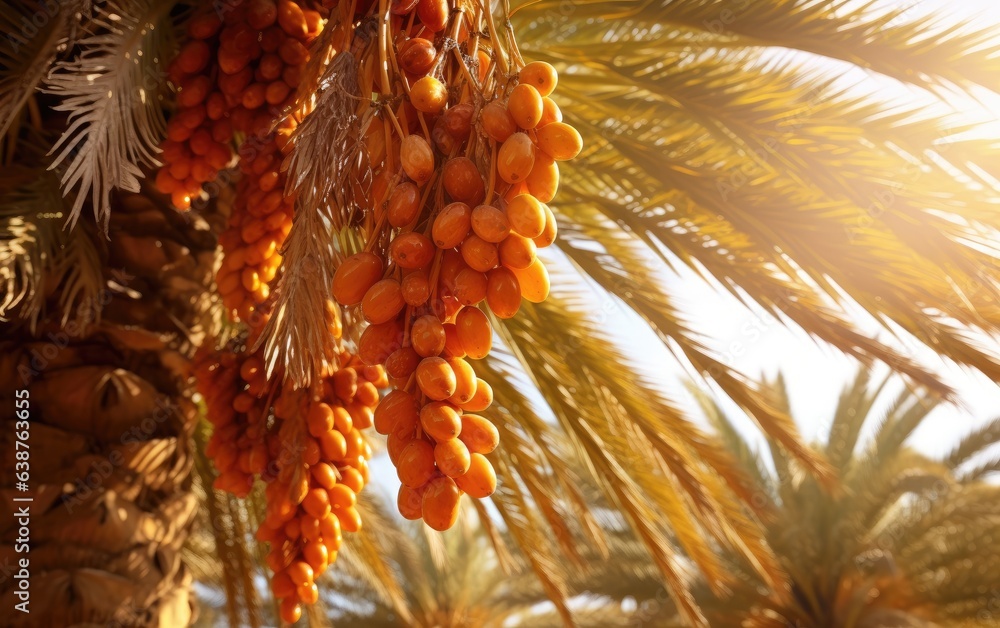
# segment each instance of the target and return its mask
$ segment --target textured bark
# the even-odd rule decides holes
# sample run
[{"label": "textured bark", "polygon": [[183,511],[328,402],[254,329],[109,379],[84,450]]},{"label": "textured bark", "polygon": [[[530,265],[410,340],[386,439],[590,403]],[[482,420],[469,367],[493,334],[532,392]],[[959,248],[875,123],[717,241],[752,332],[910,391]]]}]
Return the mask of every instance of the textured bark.
[{"label": "textured bark", "polygon": [[[181,560],[181,549],[190,530],[197,504],[191,491],[192,433],[197,415],[188,378],[190,356],[210,324],[207,290],[211,282],[216,239],[207,222],[192,215],[181,215],[150,197],[124,193],[115,200],[109,241],[94,235],[101,253],[106,288],[97,307],[83,309],[77,324],[62,325],[61,317],[52,314],[32,335],[26,326],[0,326],[0,469],[0,532],[3,538],[0,566],[17,565],[13,544],[17,531],[12,511],[15,390],[26,387],[31,399],[30,451],[31,481],[30,614],[12,613],[14,579],[0,578],[4,625],[61,626],[88,625],[177,627],[188,625],[194,617],[190,575]],[[50,312],[59,312],[60,287],[53,288],[49,296]]]}]

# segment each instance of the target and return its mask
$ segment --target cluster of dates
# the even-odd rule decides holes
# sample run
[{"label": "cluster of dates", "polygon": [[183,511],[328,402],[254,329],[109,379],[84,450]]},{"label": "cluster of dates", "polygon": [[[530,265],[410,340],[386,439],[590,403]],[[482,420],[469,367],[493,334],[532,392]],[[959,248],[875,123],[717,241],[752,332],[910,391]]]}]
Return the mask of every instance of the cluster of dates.
[{"label": "cluster of dates", "polygon": [[[169,121],[156,187],[183,211],[238,158],[239,181],[228,225],[220,237],[224,258],[216,276],[219,292],[232,318],[248,325],[245,336],[218,350],[203,348],[196,359],[195,377],[214,429],[206,450],[218,472],[214,487],[245,498],[257,480],[264,482],[267,513],[256,537],[269,544],[268,564],[273,573],[272,586],[283,622],[294,623],[301,615],[301,605],[318,601],[316,581],[335,559],[345,532],[356,532],[361,526],[356,497],[368,480],[372,452],[361,431],[371,426],[380,391],[389,384],[381,367],[367,366],[345,351],[309,388],[298,388],[283,380],[281,368],[267,377],[262,353],[252,349],[269,316],[263,307],[281,264],[280,250],[291,228],[295,199],[285,194],[285,176],[280,167],[296,120],[283,114],[293,100],[314,39],[324,27],[320,8],[289,0],[244,0],[197,13],[188,23],[188,38],[170,67],[170,78],[178,89],[177,109]],[[338,317],[329,332],[340,338]]]},{"label": "cluster of dates", "polygon": [[[374,178],[384,183],[383,202],[374,204],[379,229],[371,234],[368,249],[347,258],[335,271],[333,297],[343,306],[358,306],[368,324],[358,343],[358,356],[368,365],[383,365],[394,389],[376,409],[375,429],[388,437],[388,452],[401,482],[397,505],[404,518],[421,519],[439,531],[455,524],[461,495],[484,498],[496,489],[496,473],[486,456],[499,444],[497,426],[479,414],[490,406],[493,394],[489,384],[477,376],[470,361],[484,358],[492,348],[493,330],[486,311],[503,320],[515,316],[523,299],[540,303],[549,293],[549,276],[536,250],[554,243],[557,221],[546,203],[553,199],[559,182],[558,162],[576,157],[583,144],[578,132],[562,120],[561,112],[550,96],[557,84],[557,72],[548,63],[532,62],[515,72],[498,70],[494,57],[470,48],[470,35],[481,25],[464,23],[467,13],[450,14],[446,2],[422,0],[416,3],[393,3],[393,12],[403,16],[392,36],[398,80],[406,97],[395,125],[375,125],[376,134],[387,128],[386,158]],[[465,48],[462,54],[449,54],[454,43]]]},{"label": "cluster of dates", "polygon": [[[402,515],[443,531],[455,524],[462,494],[484,498],[496,490],[497,476],[487,456],[499,445],[500,429],[484,414],[493,401],[493,388],[475,373],[474,363],[492,351],[494,331],[490,320],[515,317],[523,300],[540,303],[549,293],[549,275],[537,252],[556,241],[556,219],[549,206],[559,186],[559,164],[578,155],[583,141],[550,97],[559,79],[553,66],[542,62],[526,63],[496,32],[482,5],[452,12],[448,0],[408,0],[352,3],[353,16],[334,1],[245,0],[197,13],[189,22],[188,39],[169,70],[178,91],[178,108],[169,121],[157,186],[180,209],[187,209],[226,168],[238,166],[237,194],[227,228],[219,238],[224,252],[216,283],[230,317],[246,325],[242,340],[199,354],[196,375],[214,430],[207,450],[219,472],[215,486],[244,497],[258,480],[265,484],[267,514],[257,536],[270,545],[268,560],[283,622],[297,621],[303,605],[317,601],[316,579],[336,557],[344,533],[361,527],[356,497],[367,481],[371,450],[361,431],[370,426],[387,437],[387,450],[401,481],[397,504]],[[336,266],[331,295],[340,305],[357,309],[366,325],[352,351],[343,351],[304,387],[285,377],[281,363],[268,375],[258,341],[268,321],[272,289],[282,274],[282,252],[298,205],[286,188],[287,154],[295,148],[295,130],[308,112],[295,102],[302,76],[323,28],[340,28],[324,45],[345,47],[323,51],[355,64],[361,98],[347,99],[363,123],[366,161],[355,163],[346,183],[366,219],[351,221],[368,245]],[[330,334],[343,346],[338,308],[330,301]]]},{"label": "cluster of dates", "polygon": [[219,351],[202,350],[197,359],[195,373],[199,390],[207,405],[207,415],[214,429],[206,449],[219,473],[214,486],[245,498],[258,478],[265,483],[266,516],[256,535],[270,547],[266,562],[273,572],[272,591],[279,600],[282,620],[293,624],[301,616],[301,604],[314,604],[318,598],[316,580],[335,559],[342,543],[342,532],[355,532],[362,526],[356,498],[367,482],[372,451],[361,432],[371,426],[380,390],[388,384],[382,368],[362,365],[358,359],[343,353],[335,367],[312,389],[298,389],[286,384],[272,399],[263,361],[258,353],[248,353],[246,344],[235,342]]}]

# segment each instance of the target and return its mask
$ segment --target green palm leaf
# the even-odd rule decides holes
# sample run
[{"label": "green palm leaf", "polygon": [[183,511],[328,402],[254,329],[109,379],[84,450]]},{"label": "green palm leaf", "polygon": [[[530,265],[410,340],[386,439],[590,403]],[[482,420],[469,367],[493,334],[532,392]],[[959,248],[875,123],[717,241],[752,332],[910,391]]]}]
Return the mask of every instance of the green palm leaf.
[{"label": "green palm leaf", "polygon": [[[799,622],[804,625],[911,625],[925,627],[938,625],[991,626],[989,596],[981,593],[994,584],[999,558],[992,545],[984,546],[977,539],[992,537],[1000,524],[999,489],[995,484],[982,483],[975,474],[963,476],[948,469],[955,461],[1000,442],[1000,434],[986,426],[970,435],[942,464],[908,449],[904,442],[937,401],[905,389],[893,399],[883,417],[876,417],[873,408],[886,383],[871,381],[871,374],[863,370],[845,387],[834,413],[835,420],[830,442],[816,446],[837,452],[838,467],[843,470],[843,491],[835,495],[822,490],[815,480],[805,475],[783,485],[782,497],[768,526],[767,539],[790,578],[793,595],[781,598],[744,579],[731,601],[703,595],[699,598],[709,619],[719,625],[770,626]],[[870,440],[857,449],[833,443],[851,441],[844,435],[855,434],[870,423],[878,423]],[[698,398],[707,415],[725,415],[711,397]],[[747,449],[746,441],[736,436],[725,439],[729,449],[737,454]],[[780,479],[769,472],[760,490]],[[743,464],[755,468],[756,462],[740,457]],[[779,623],[767,623],[766,616]]]}]

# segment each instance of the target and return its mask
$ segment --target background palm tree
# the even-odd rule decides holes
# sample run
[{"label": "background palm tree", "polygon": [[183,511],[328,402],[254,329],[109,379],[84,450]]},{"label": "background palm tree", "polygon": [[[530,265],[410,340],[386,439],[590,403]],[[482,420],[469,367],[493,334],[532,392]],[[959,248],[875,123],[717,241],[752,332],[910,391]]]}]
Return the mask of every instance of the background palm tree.
[{"label": "background palm tree", "polygon": [[[861,369],[843,391],[830,419],[825,441],[812,445],[836,465],[843,481],[839,491],[831,494],[769,438],[760,452],[712,397],[694,389],[698,403],[752,482],[756,501],[767,506],[766,536],[789,580],[783,588],[771,590],[733,555],[722,557],[732,576],[727,594],[718,597],[703,583],[695,587],[696,598],[712,626],[783,627],[984,627],[996,624],[1000,591],[1000,557],[989,540],[1000,534],[1000,487],[985,478],[1000,470],[996,446],[1000,441],[1000,418],[965,437],[939,461],[910,450],[906,441],[941,401],[906,389],[894,395],[887,392],[898,379],[874,380],[871,370]],[[392,569],[401,597],[386,595],[383,574],[352,548],[328,577],[326,619],[345,626],[559,626],[563,621],[519,552],[498,558],[483,527],[467,517],[457,529],[442,535],[398,519],[375,498],[378,556]],[[582,568],[562,568],[572,599],[575,626],[685,626],[686,622],[666,596],[655,565],[639,539],[628,529],[606,521],[602,527],[615,559],[605,562],[597,552],[586,552]],[[787,408],[788,395],[781,378],[768,385]],[[583,487],[595,509],[606,507],[595,487]],[[210,581],[221,589],[228,572],[220,571]],[[506,529],[497,532],[509,542]]]},{"label": "background palm tree", "polygon": [[[565,624],[522,554],[513,555],[505,566],[497,557],[490,540],[477,520],[467,517],[455,531],[440,535],[390,516],[387,536],[380,535],[380,545],[399,578],[405,597],[405,615],[401,616],[399,608],[380,595],[378,579],[374,581],[350,559],[330,575],[332,595],[330,618],[337,625],[359,626],[421,626],[432,628],[523,626],[561,626]],[[570,589],[580,603],[574,606],[573,621],[578,626],[609,625],[607,621],[622,617],[621,600],[628,596],[652,599],[663,591],[657,572],[641,542],[626,530],[606,530],[615,559],[605,562],[594,551],[585,556],[585,565],[576,571],[564,570]]]},{"label": "background palm tree", "polygon": [[[983,337],[997,331],[997,164],[994,143],[965,137],[961,121],[940,114],[952,90],[994,89],[1000,58],[990,31],[847,0],[575,2],[544,0],[514,7],[512,23],[525,57],[552,61],[561,71],[560,106],[586,138],[587,152],[566,170],[556,211],[561,228],[552,299],[501,325],[505,348],[484,370],[497,391],[496,419],[505,445],[492,456],[502,485],[494,502],[513,542],[531,549],[528,560],[564,617],[568,583],[555,566],[579,561],[580,545],[606,550],[608,544],[565,456],[567,448],[583,454],[592,477],[649,550],[675,600],[693,622],[702,622],[672,538],[719,590],[731,566],[716,558],[714,543],[737,548],[767,583],[785,578],[759,527],[745,471],[681,412],[659,383],[641,374],[604,314],[606,303],[622,305],[642,318],[683,363],[735,401],[797,462],[830,483],[831,467],[802,443],[782,402],[704,348],[696,325],[686,321],[660,279],[679,264],[865,362],[882,360],[920,385],[944,394],[950,391],[929,371],[884,343],[861,333],[850,311],[858,305],[896,334],[911,335],[937,353],[998,378],[996,343]],[[12,0],[0,18],[7,39],[0,41],[0,117],[5,171],[15,178],[1,210],[8,227],[0,241],[5,341],[21,347],[44,340],[47,327],[23,324],[36,319],[60,328],[65,322],[46,302],[68,306],[87,294],[63,275],[89,277],[91,296],[107,281],[113,260],[132,276],[157,275],[146,256],[153,249],[173,260],[184,256],[154,245],[178,239],[196,225],[174,217],[155,194],[145,194],[160,218],[127,223],[150,241],[120,257],[77,253],[60,238],[106,246],[100,236],[123,206],[113,188],[138,192],[142,166],[150,165],[171,93],[160,72],[188,15],[185,4],[168,0],[44,3],[34,0]],[[124,293],[134,301],[116,324],[156,334],[162,343],[113,354],[127,368],[170,354],[173,371],[181,374],[205,279],[201,257],[195,267],[168,266],[170,281],[151,281]],[[39,405],[38,430],[60,425],[93,438],[122,416],[95,402],[91,423],[60,423],[60,414]],[[933,107],[898,103],[875,92],[887,79],[918,88]],[[39,169],[11,169],[16,162],[56,167],[69,198],[65,207]],[[150,375],[157,390],[185,408],[186,385]],[[871,78],[848,90],[842,77],[848,67],[867,69]],[[86,208],[96,216],[68,233],[58,228]],[[76,354],[79,367],[107,365],[90,351]],[[179,464],[171,490],[186,492],[186,464]],[[191,422],[185,418],[170,434],[186,444]],[[106,599],[108,607],[121,608],[127,593],[116,588]],[[96,382],[81,393],[87,400],[108,400]],[[131,475],[124,494],[149,495]],[[128,241],[124,229],[111,233],[111,251]],[[38,147],[55,149],[50,157],[29,158]],[[148,413],[144,410],[127,418],[137,426]],[[83,450],[65,456],[86,465]],[[845,63],[833,70],[818,57]],[[153,388],[136,396],[149,405]],[[171,527],[160,521],[155,539]],[[813,55],[776,55],[790,49]]]},{"label": "background palm tree", "polygon": [[423,526],[401,521],[385,508],[381,546],[387,561],[398,574],[405,602],[405,612],[400,614],[398,605],[380,595],[380,582],[371,578],[370,573],[355,561],[349,559],[330,576],[327,589],[334,593],[328,597],[332,622],[346,625],[446,627],[451,626],[502,626],[547,600],[544,591],[522,560],[516,569],[520,577],[505,572],[499,563],[489,538],[466,516],[454,533],[437,534]]},{"label": "background palm tree", "polygon": [[[1000,487],[985,477],[1000,470],[995,445],[1000,442],[1000,419],[994,419],[961,440],[942,460],[929,459],[906,446],[906,441],[940,400],[905,390],[892,397],[884,393],[889,378],[874,382],[870,371],[862,370],[844,389],[832,416],[826,442],[815,445],[835,465],[843,481],[837,494],[827,491],[768,439],[766,454],[755,450],[715,401],[703,393],[698,396],[702,408],[747,473],[755,478],[757,500],[767,503],[774,515],[767,523],[767,539],[791,579],[787,590],[767,591],[752,574],[738,571],[731,598],[699,597],[712,625],[763,627],[805,626],[870,627],[993,626],[1000,618],[1000,555],[991,541],[1000,531]],[[787,408],[788,394],[780,377],[772,385]]]},{"label": "background palm tree", "polygon": [[[995,447],[1000,441],[1000,419],[994,419],[963,439],[940,461],[921,455],[905,444],[940,401],[905,389],[894,395],[887,394],[891,378],[874,381],[871,371],[862,369],[843,391],[830,420],[826,441],[813,445],[835,463],[844,480],[839,492],[831,493],[782,452],[773,438],[759,452],[712,397],[694,390],[700,406],[752,481],[757,501],[768,506],[767,537],[789,579],[785,589],[771,590],[733,555],[722,558],[733,575],[726,595],[716,596],[703,584],[696,587],[696,598],[712,626],[782,627],[878,627],[991,626],[996,623],[1000,584],[1000,557],[989,540],[1000,534],[1000,487],[985,478],[1000,470]],[[498,560],[483,527],[468,518],[456,530],[439,536],[383,511],[378,520],[377,553],[394,571],[403,596],[397,600],[384,594],[384,579],[352,550],[328,577],[328,617],[338,625],[391,626],[557,626],[563,623],[536,579],[529,577],[523,555]],[[573,621],[578,626],[687,626],[664,592],[656,568],[641,542],[629,529],[604,526],[615,559],[604,562],[595,551],[586,555],[583,569],[563,569],[573,598]],[[787,407],[788,394],[780,378],[769,385]],[[593,487],[586,489],[593,505],[602,505]],[[220,572],[211,580],[219,587],[227,574]]]},{"label": "background palm tree", "polygon": [[[441,535],[422,525],[403,520],[379,494],[371,496],[365,513],[366,531],[347,538],[345,548],[334,567],[323,578],[324,599],[308,620],[309,625],[381,626],[455,628],[470,626],[560,626],[565,625],[525,556],[502,525],[489,529],[467,511],[457,527]],[[580,626],[607,626],[626,617],[620,605],[626,599],[669,601],[655,567],[642,543],[625,526],[609,521],[603,527],[614,561],[605,560],[596,549],[581,548],[583,561],[571,569],[559,565],[553,571],[566,579],[569,589],[578,601],[573,611],[573,624]],[[245,601],[240,586],[248,574],[264,575],[265,569],[251,539],[242,544],[240,530],[253,526],[254,513],[232,509],[233,532],[201,525],[189,541],[187,552],[200,585],[205,613],[198,618],[197,626],[268,624],[273,603],[268,594]],[[593,506],[608,509],[595,485],[583,488]],[[229,549],[238,552],[249,547],[246,558],[229,562]],[[487,529],[499,536],[504,551],[496,552],[497,539],[489,536]],[[225,498],[225,493],[214,491],[215,498]]]}]

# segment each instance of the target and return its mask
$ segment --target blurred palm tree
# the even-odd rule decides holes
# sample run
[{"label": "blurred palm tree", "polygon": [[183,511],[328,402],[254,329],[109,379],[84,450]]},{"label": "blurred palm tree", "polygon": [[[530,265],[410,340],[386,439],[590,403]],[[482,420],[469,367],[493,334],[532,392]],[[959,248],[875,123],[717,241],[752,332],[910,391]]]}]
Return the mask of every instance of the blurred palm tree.
[{"label": "blurred palm tree", "polygon": [[384,520],[389,524],[379,533],[384,540],[380,544],[385,560],[398,575],[404,597],[406,613],[402,614],[391,600],[380,595],[378,580],[373,581],[368,570],[349,557],[329,576],[328,589],[334,592],[327,600],[333,622],[342,625],[363,625],[381,628],[411,626],[426,628],[472,626],[499,628],[530,612],[531,607],[546,602],[546,594],[522,563],[513,575],[501,568],[489,538],[466,516],[454,532],[438,535],[424,526],[402,521],[384,509]]},{"label": "blurred palm tree", "polygon": [[[777,450],[831,486],[834,468],[802,443],[779,397],[754,384],[707,347],[696,321],[688,321],[663,279],[682,267],[866,363],[880,360],[932,392],[951,393],[935,374],[863,329],[862,310],[892,333],[998,380],[998,242],[997,144],[968,134],[978,128],[950,114],[953,95],[996,90],[1000,49],[992,31],[939,16],[923,18],[885,3],[848,0],[643,0],[635,2],[532,0],[506,10],[525,57],[550,61],[561,70],[559,104],[589,147],[565,172],[556,211],[562,233],[553,273],[553,298],[502,324],[505,348],[483,369],[497,391],[496,419],[505,445],[492,456],[502,484],[494,503],[500,519],[566,620],[570,578],[586,547],[606,555],[611,547],[580,487],[581,474],[597,483],[652,556],[668,591],[692,623],[703,623],[678,546],[717,592],[725,591],[732,566],[718,558],[717,546],[731,549],[768,585],[779,588],[786,577],[757,522],[764,514],[744,470],[712,435],[692,424],[661,385],[636,368],[646,356],[629,354],[606,313],[617,306],[640,317],[680,362],[737,403],[777,444]],[[114,393],[149,408],[154,390],[176,408],[189,408],[189,387],[181,379],[194,346],[212,323],[204,257],[195,269],[184,266],[184,251],[200,251],[221,224],[181,220],[139,182],[162,135],[164,113],[173,97],[162,73],[194,4],[172,0],[66,1],[10,0],[0,18],[0,126],[5,184],[0,190],[0,314],[10,321],[0,330],[5,355],[28,356],[47,335],[73,321],[63,315],[81,298],[109,286],[130,306],[115,328],[143,331],[116,346],[103,327],[88,326],[84,335],[108,351],[74,351],[75,365],[130,369],[147,361],[167,364],[148,387],[115,381]],[[78,600],[97,589],[107,613],[87,618],[136,617],[126,581],[150,581],[152,604],[184,580],[169,561],[121,561],[110,586],[92,587],[106,540],[84,536],[68,579],[52,564],[62,597]],[[40,406],[33,420],[87,441],[64,455],[67,465],[89,465],[87,455],[107,456],[111,443],[85,440],[122,416],[112,412],[113,395],[103,379],[78,394],[90,421],[64,422],[62,410]],[[169,467],[179,478],[151,492],[144,475],[120,473],[120,492],[146,511],[162,500],[190,500],[189,461],[182,456]],[[108,246],[102,236],[122,206],[141,201],[113,189],[139,194],[155,210],[110,231],[112,250],[135,233],[143,245],[120,255],[88,254]],[[191,517],[150,520],[150,538],[184,541]],[[185,409],[161,435],[187,443],[195,415]],[[112,276],[113,263],[147,272],[141,286],[122,288]],[[67,477],[36,475],[37,489],[57,498]],[[52,389],[48,369],[25,381],[33,396]],[[68,526],[55,526],[38,551],[57,547]],[[45,175],[49,167],[61,172],[65,204]],[[15,404],[5,401],[0,415],[9,435]],[[96,218],[64,232],[66,218],[75,223],[84,208]],[[588,461],[582,473],[565,464],[575,454]],[[155,249],[165,273],[149,268]],[[504,540],[482,515],[491,540]],[[124,536],[111,545],[120,559]],[[143,557],[159,555],[152,540]]]},{"label": "blurred palm tree", "polygon": [[[831,493],[769,438],[759,452],[712,397],[694,388],[699,405],[752,482],[755,501],[767,506],[766,536],[789,580],[779,589],[771,589],[732,553],[721,558],[731,576],[727,593],[717,597],[703,582],[695,586],[695,597],[711,625],[756,628],[816,627],[887,628],[988,627],[1000,620],[1000,555],[993,540],[1000,535],[1000,486],[984,480],[999,469],[1000,417],[965,436],[942,460],[931,459],[907,447],[907,440],[941,402],[905,388],[895,396],[886,393],[890,378],[874,381],[871,370],[862,369],[842,392],[824,442],[812,446],[835,464],[843,479],[839,492]],[[326,579],[327,619],[338,625],[375,627],[558,626],[564,622],[520,552],[497,556],[485,528],[466,516],[454,531],[441,535],[393,516],[376,498],[371,505],[378,528],[375,552],[366,556],[353,545]],[[614,559],[606,562],[596,551],[585,552],[582,568],[566,572],[575,626],[684,626],[688,624],[665,592],[655,564],[635,533],[609,519],[602,526]],[[382,569],[391,569],[401,596],[387,595]],[[582,487],[596,510],[606,508],[596,486]],[[788,396],[781,378],[768,385],[787,408]],[[495,532],[508,540],[507,530]]]},{"label": "blurred palm tree", "polygon": [[[379,495],[369,497],[365,513],[366,531],[345,539],[345,547],[334,567],[322,577],[323,601],[308,620],[309,625],[446,628],[520,626],[561,626],[565,624],[522,552],[511,544],[512,553],[500,553],[479,519],[467,511],[455,528],[441,535],[424,526],[401,519]],[[264,561],[252,542],[237,531],[253,526],[253,513],[236,508],[225,519],[237,524],[213,529],[205,524],[192,537],[187,551],[200,585],[205,613],[199,618],[197,626],[266,625],[274,620],[270,595],[254,591],[247,600],[243,584],[265,573]],[[582,603],[572,612],[575,625],[598,626],[611,619],[622,619],[621,601],[628,598],[669,600],[647,551],[624,525],[605,529],[615,561],[604,562],[596,552],[586,552],[581,569],[566,574],[570,588]],[[602,501],[596,486],[586,489],[597,505]],[[496,531],[507,545],[511,540],[505,530]],[[230,561],[231,555],[247,550],[245,556]],[[226,493],[211,491],[216,499],[226,499]]]},{"label": "blurred palm tree", "polygon": [[[880,627],[987,627],[1000,623],[1000,555],[995,539],[1000,538],[1000,485],[985,481],[987,475],[1000,471],[1000,417],[965,436],[943,460],[930,459],[907,446],[908,438],[940,401],[906,389],[891,398],[883,392],[889,379],[873,382],[871,372],[863,369],[843,390],[832,418],[825,443],[815,445],[836,467],[843,483],[837,494],[825,490],[771,439],[766,440],[766,454],[755,450],[714,399],[699,393],[699,404],[756,486],[755,499],[766,504],[774,514],[767,524],[767,538],[789,576],[789,587],[770,591],[752,573],[732,565],[735,582],[730,598],[699,597],[712,625],[775,628],[790,626],[875,628]],[[781,378],[771,384],[787,409],[789,397]]]}]

